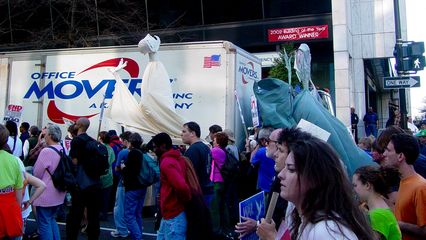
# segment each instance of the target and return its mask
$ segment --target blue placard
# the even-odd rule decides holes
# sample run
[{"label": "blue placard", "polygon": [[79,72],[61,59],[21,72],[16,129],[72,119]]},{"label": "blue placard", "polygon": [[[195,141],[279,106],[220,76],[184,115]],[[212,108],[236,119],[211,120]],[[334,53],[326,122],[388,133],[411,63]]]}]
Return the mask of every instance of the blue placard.
[{"label": "blue placard", "polygon": [[[239,204],[240,222],[242,222],[242,218],[240,217],[247,217],[256,220],[260,220],[265,214],[265,196],[263,191],[262,191],[240,202]],[[259,239],[258,235],[254,232],[242,238],[242,240],[257,240]]]}]

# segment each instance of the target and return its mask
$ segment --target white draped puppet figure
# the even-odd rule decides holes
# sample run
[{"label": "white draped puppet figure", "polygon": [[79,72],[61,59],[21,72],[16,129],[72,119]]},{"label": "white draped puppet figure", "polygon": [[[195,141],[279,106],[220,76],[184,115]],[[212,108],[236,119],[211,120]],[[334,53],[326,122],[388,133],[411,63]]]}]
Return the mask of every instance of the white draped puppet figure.
[{"label": "white draped puppet figure", "polygon": [[161,132],[165,132],[169,134],[175,143],[181,143],[180,135],[182,126],[185,122],[182,117],[177,114],[175,110],[175,104],[173,100],[172,89],[169,76],[163,64],[158,60],[156,55],[160,45],[160,39],[156,36],[153,37],[149,34],[139,42],[138,47],[141,53],[149,55],[149,62],[147,65],[142,78],[141,95],[141,99],[139,103],[134,98],[123,82],[118,72],[125,67],[127,63],[122,60],[116,68],[111,70],[116,80],[115,91],[109,107],[106,113],[111,119],[131,130],[138,131],[144,135],[149,137],[157,134]]}]

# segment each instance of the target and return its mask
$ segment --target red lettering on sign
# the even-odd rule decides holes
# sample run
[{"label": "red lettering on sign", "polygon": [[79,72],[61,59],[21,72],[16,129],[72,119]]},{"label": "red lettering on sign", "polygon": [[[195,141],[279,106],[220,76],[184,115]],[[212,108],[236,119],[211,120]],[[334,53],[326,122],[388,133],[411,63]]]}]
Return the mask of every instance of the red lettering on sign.
[{"label": "red lettering on sign", "polygon": [[21,111],[23,107],[19,105],[14,105],[10,104],[12,105],[8,105],[8,110],[10,111],[19,112]]}]

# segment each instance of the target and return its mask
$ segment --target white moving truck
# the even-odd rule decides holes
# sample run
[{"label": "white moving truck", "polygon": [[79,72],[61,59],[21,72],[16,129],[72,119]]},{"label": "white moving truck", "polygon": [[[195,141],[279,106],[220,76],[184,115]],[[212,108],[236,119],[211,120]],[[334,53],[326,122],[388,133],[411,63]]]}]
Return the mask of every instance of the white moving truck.
[{"label": "white moving truck", "polygon": [[[116,66],[121,58],[127,61],[126,76],[121,76],[135,98],[139,98],[143,73],[149,57],[139,53],[136,46],[118,46],[114,47],[71,49],[10,52],[0,53],[0,117],[4,116],[5,108],[10,104],[23,106],[21,120],[40,127],[50,122],[61,125],[65,137],[68,120],[74,121],[83,115],[91,120],[89,134],[95,137],[98,128],[101,108],[107,108],[114,91],[115,81],[112,75],[106,68]],[[168,71],[172,88],[176,111],[187,121],[194,121],[200,124],[203,138],[207,135],[209,126],[216,124],[234,131],[236,140],[241,148],[245,135],[236,100],[236,95],[239,100],[246,127],[252,126],[251,101],[253,97],[253,82],[261,79],[261,63],[258,58],[227,41],[215,41],[213,42],[203,42],[168,44],[161,45],[158,57]],[[120,131],[120,126],[110,119],[104,118],[102,122],[102,130],[116,129]],[[105,95],[105,104],[102,103]]]}]

